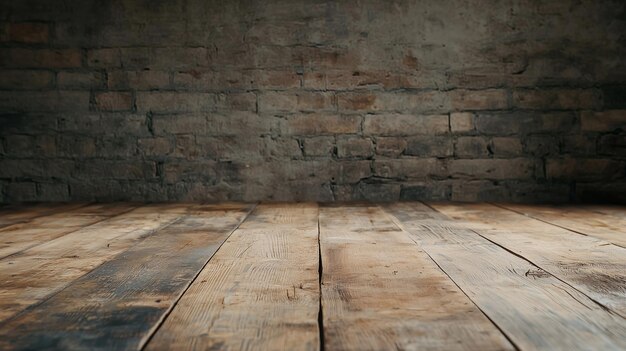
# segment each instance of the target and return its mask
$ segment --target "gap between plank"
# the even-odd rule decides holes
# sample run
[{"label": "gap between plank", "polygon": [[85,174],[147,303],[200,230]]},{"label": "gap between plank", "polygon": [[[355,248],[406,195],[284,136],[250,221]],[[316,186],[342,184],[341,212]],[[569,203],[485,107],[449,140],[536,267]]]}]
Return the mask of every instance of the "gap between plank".
[{"label": "gap between plank", "polygon": [[209,256],[206,261],[184,288],[179,295],[175,298],[173,302],[141,340],[137,349],[143,351],[159,329],[164,323],[176,306],[180,300],[196,280],[200,274],[208,264],[214,255],[229,238],[241,225],[245,221],[258,205],[258,203],[255,203],[235,227],[230,232],[210,258]]},{"label": "gap between plank", "polygon": [[[379,209],[389,217],[391,221],[403,231],[431,260],[448,278],[474,305],[501,333],[513,347],[515,350],[520,351],[520,347],[491,319],[487,313],[481,309],[459,285],[450,276],[433,258],[428,252],[425,248],[424,248],[410,235],[408,230],[404,226],[395,216],[388,212],[382,207],[379,205],[377,205]],[[427,204],[422,202],[426,206],[437,212],[436,210]]]},{"label": "gap between plank", "polygon": [[582,232],[577,231],[542,219],[510,208],[495,203],[487,202],[492,205],[524,216],[528,218],[536,220],[553,226],[569,231],[577,234],[594,238],[603,240],[609,243],[609,244],[617,246],[622,248],[626,248],[626,247],[608,240],[596,237],[596,236]]},{"label": "gap between plank", "polygon": [[[511,254],[522,259],[539,268],[554,278],[560,281],[574,290],[585,296],[595,303],[604,310],[609,313],[624,319],[626,319],[626,317],[615,311],[611,309],[595,299],[589,296],[566,281],[535,263],[529,259],[519,254],[496,242],[481,234],[475,230],[468,228],[468,230],[474,233],[480,237],[497,246],[501,248]],[[446,216],[446,215],[440,212],[425,203],[423,204],[443,215]],[[510,211],[520,214],[515,211],[511,210]],[[510,210],[505,208],[504,208],[506,210]]]},{"label": "gap between plank", "polygon": [[323,317],[322,294],[322,284],[323,268],[322,264],[321,241],[320,216],[320,208],[318,203],[318,216],[317,220],[318,234],[318,272],[319,294],[319,303],[318,320],[318,324],[320,344],[320,351],[324,351],[325,349],[324,333],[323,322]]},{"label": "gap between plank", "polygon": [[[63,237],[73,233],[77,231],[82,230],[93,225],[95,225],[104,221],[115,218],[115,217],[126,214],[141,207],[143,207],[140,205],[133,207],[126,211],[122,212],[110,217],[106,217],[102,219],[82,227],[73,230],[53,239],[38,243],[28,247],[26,247],[19,251],[0,257],[0,261],[5,259],[21,253],[32,248],[45,244],[49,242]],[[83,206],[86,207],[87,205]]]}]

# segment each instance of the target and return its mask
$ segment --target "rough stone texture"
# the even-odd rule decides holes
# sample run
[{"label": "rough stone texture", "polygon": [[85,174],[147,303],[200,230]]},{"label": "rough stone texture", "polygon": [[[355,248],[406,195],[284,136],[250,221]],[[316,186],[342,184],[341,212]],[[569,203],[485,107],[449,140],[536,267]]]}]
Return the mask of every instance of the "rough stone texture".
[{"label": "rough stone texture", "polygon": [[482,0],[380,1],[268,0],[79,1],[9,0],[0,2],[0,202],[89,200],[197,200],[220,201],[295,200],[340,201],[361,200],[384,201],[425,199],[471,201],[519,201],[626,200],[626,5],[625,1],[515,0],[504,2]]}]

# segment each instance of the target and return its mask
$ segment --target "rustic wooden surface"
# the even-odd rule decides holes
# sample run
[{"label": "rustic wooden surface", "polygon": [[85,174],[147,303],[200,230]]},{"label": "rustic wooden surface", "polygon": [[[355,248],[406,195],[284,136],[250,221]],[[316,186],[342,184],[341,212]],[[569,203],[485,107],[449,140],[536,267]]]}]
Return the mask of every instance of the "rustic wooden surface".
[{"label": "rustic wooden surface", "polygon": [[163,204],[80,204],[9,205],[0,207],[0,350],[387,350],[626,350],[626,206],[547,206],[500,204],[408,203],[323,205],[311,204],[214,204],[181,203]]}]

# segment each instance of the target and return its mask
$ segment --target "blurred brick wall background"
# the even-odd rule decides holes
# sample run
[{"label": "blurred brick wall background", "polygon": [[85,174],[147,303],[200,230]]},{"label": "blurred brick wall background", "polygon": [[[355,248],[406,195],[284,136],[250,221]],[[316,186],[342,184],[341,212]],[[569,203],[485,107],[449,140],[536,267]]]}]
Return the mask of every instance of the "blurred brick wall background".
[{"label": "blurred brick wall background", "polygon": [[83,200],[310,200],[325,201],[421,199],[543,201],[626,199],[626,3],[622,1],[509,0],[355,1],[274,0],[264,1],[147,0],[5,0],[0,5],[0,202]]}]

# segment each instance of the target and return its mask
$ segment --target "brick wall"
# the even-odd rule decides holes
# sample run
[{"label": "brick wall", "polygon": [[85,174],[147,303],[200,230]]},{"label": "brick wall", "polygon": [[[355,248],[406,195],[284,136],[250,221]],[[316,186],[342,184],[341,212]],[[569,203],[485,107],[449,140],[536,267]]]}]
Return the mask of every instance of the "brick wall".
[{"label": "brick wall", "polygon": [[260,1],[150,0],[80,1],[6,0],[0,6],[0,202],[79,200],[310,200],[327,201],[420,199],[545,201],[626,199],[626,4],[622,1],[511,0],[355,1],[278,0]]}]

